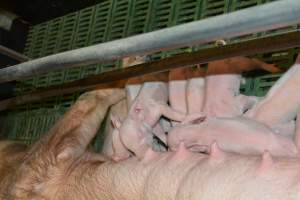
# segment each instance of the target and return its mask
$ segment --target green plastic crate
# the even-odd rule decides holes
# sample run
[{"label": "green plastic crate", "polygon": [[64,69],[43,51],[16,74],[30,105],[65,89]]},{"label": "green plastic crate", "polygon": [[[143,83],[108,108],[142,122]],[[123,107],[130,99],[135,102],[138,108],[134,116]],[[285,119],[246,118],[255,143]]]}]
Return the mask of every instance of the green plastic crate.
[{"label": "green plastic crate", "polygon": [[[264,0],[232,0],[230,8],[230,11],[236,11],[259,5],[265,2],[262,1]],[[260,37],[263,34],[259,33],[255,33],[255,34],[246,35],[232,39],[230,42],[239,42],[249,40],[251,39]]]},{"label": "green plastic crate", "polygon": [[228,0],[203,0],[203,3],[201,11],[201,18],[205,18],[214,16],[219,15],[226,13],[230,11],[230,1]]},{"label": "green plastic crate", "polygon": [[83,47],[88,46],[90,42],[89,41],[91,30],[93,23],[95,11],[96,10],[95,7],[89,7],[84,9],[79,12],[76,30],[74,35],[74,39],[72,43],[72,49],[80,48]]},{"label": "green plastic crate", "polygon": [[12,140],[16,140],[30,145],[40,138],[40,136],[49,130],[54,124],[63,114],[60,110],[54,109],[41,109],[37,110],[25,111],[14,112],[10,114],[6,119],[10,122],[6,124],[14,125],[6,128],[11,131],[9,133],[8,138]]},{"label": "green plastic crate", "polygon": [[254,95],[253,92],[254,85],[254,81],[252,77],[247,77],[246,79],[245,77],[245,82],[246,83],[242,84],[241,83],[240,92],[243,94],[251,96]]},{"label": "green plastic crate", "polygon": [[63,23],[59,36],[58,44],[56,48],[57,53],[59,52],[63,52],[72,49],[73,40],[75,36],[74,36],[76,32],[77,24],[79,14],[77,11],[76,13],[72,13],[67,15],[63,17]]},{"label": "green plastic crate", "polygon": [[[93,23],[90,29],[89,44],[88,46],[98,44],[107,41],[108,34],[108,30],[111,16],[112,10],[113,1],[105,1],[95,6],[95,15],[94,13]],[[82,77],[86,77],[93,74],[98,74],[102,72],[102,64],[95,64],[97,65],[92,65],[82,68]]]},{"label": "green plastic crate", "polygon": [[59,35],[62,28],[63,23],[63,19],[62,17],[50,21],[48,24],[48,30],[47,28],[46,38],[45,38],[43,43],[43,47],[41,51],[41,56],[46,56],[54,54],[57,52],[57,46],[59,43]]},{"label": "green plastic crate", "polygon": [[47,37],[48,26],[49,22],[45,22],[43,23],[32,27],[32,40],[29,48],[28,55],[31,58],[37,58],[42,56],[42,53],[43,47]]},{"label": "green plastic crate", "polygon": [[34,37],[33,39],[33,34],[34,32],[33,27],[29,27],[29,28],[26,41],[24,50],[24,54],[29,57],[31,57],[30,50],[31,52],[31,45],[33,41]]},{"label": "green plastic crate", "polygon": [[127,30],[129,23],[130,15],[132,7],[132,1],[126,0],[116,0],[112,5],[112,11],[111,18],[109,24],[107,37],[106,41],[109,41],[119,39],[127,36]]},{"label": "green plastic crate", "polygon": [[151,15],[152,1],[150,0],[135,0],[132,2],[133,4],[130,17],[127,33],[126,35],[129,36],[140,34],[141,34],[147,31],[147,25],[150,20]]},{"label": "green plastic crate", "polygon": [[[173,26],[198,20],[200,17],[200,12],[202,4],[201,5],[202,0],[177,0],[175,4],[174,13],[173,11],[172,17],[169,21],[169,26]],[[173,56],[180,53],[189,52],[193,51],[194,48],[190,47],[185,47],[177,49],[165,53],[164,57]]]},{"label": "green plastic crate", "polygon": [[[84,9],[78,12],[78,18],[76,24],[76,29],[75,29],[71,47],[71,49],[75,49],[87,46],[89,46],[90,42],[91,27],[93,26],[94,15],[96,10],[94,6],[92,6]],[[84,76],[83,71],[85,67],[84,65],[83,67],[79,67],[65,70],[64,74],[64,78],[63,83],[70,82],[80,79]]]},{"label": "green plastic crate", "polygon": [[[284,28],[273,30],[265,32],[264,35],[269,35],[267,36],[275,35],[281,33],[283,33],[297,30],[298,29],[299,31],[299,25],[294,25],[296,26],[292,26]],[[269,2],[279,1],[277,0],[265,0],[265,3],[271,3]]]},{"label": "green plastic crate", "polygon": [[[148,24],[147,25],[146,32],[154,31],[157,30],[169,27],[172,25],[172,21],[174,14],[176,1],[174,0],[162,0],[160,1],[156,0],[154,1],[153,1],[150,13],[150,19]],[[151,56],[151,60],[158,60],[167,56],[169,54],[166,52],[158,52],[152,55]]]},{"label": "green plastic crate", "polygon": [[95,13],[92,26],[91,26],[89,42],[89,45],[97,44],[105,42],[107,37],[109,24],[111,16],[112,8],[113,1],[105,1],[95,6]]},{"label": "green plastic crate", "polygon": [[254,95],[257,96],[264,96],[274,84],[279,78],[280,78],[281,74],[277,74],[275,75],[267,75],[255,78],[254,81]]},{"label": "green plastic crate", "polygon": [[148,25],[147,23],[148,27],[146,28],[146,32],[147,32],[153,31],[169,27],[172,20],[172,15],[173,15],[172,11],[174,11],[175,1],[176,0],[155,0],[154,2],[153,0],[152,8],[150,12],[150,19]]},{"label": "green plastic crate", "polygon": [[260,59],[268,63],[272,63],[278,65],[280,68],[285,69],[286,69],[293,65],[295,60],[295,51],[294,49],[290,49],[290,50],[279,51],[270,53],[268,53],[258,56]]}]

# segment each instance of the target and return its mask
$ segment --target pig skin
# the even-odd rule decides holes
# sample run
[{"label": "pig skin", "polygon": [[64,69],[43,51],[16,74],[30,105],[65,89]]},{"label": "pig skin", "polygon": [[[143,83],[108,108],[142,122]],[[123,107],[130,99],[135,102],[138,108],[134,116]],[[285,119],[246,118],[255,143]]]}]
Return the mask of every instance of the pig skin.
[{"label": "pig skin", "polygon": [[233,117],[238,116],[243,114],[243,110],[239,106],[239,101],[238,97],[240,93],[239,91],[242,78],[241,73],[247,71],[258,69],[267,69],[276,73],[277,69],[274,65],[264,63],[256,59],[252,59],[244,57],[236,57],[233,58],[217,61],[212,62],[208,64],[208,68],[205,79],[205,100],[203,109],[205,114],[210,117]]},{"label": "pig skin", "polygon": [[8,193],[10,190],[13,175],[16,171],[22,162],[22,160],[26,153],[27,149],[26,145],[24,145],[9,141],[1,141],[0,144],[0,199],[6,199],[9,194]]},{"label": "pig skin", "polygon": [[[87,158],[78,160],[74,159],[67,164],[60,160],[45,166],[45,160],[52,152],[44,149],[40,152],[45,154],[42,158],[36,159],[29,165],[20,164],[18,168],[13,170],[7,175],[11,180],[7,183],[1,182],[0,199],[31,199],[82,200],[90,199],[97,200],[153,200],[157,199],[168,200],[252,200],[260,199],[269,200],[298,200],[300,196],[300,162],[299,158],[273,158],[269,152],[265,152],[260,156],[247,156],[223,152],[215,143],[211,146],[210,155],[190,152],[183,147],[174,152],[157,153],[150,150],[142,160],[133,157],[121,162],[115,162],[103,159],[95,161]],[[21,181],[13,175],[17,172],[19,177],[26,178],[25,173],[37,176],[27,181],[28,187],[24,188],[16,184]],[[6,185],[7,191],[1,191]],[[26,172],[20,169],[27,167]],[[19,188],[23,193],[18,192]],[[69,168],[65,169],[66,164]],[[38,171],[32,170],[41,169]]]},{"label": "pig skin", "polygon": [[[106,89],[102,90],[96,90],[82,95],[66,114],[63,118],[59,120],[45,136],[38,142],[19,160],[20,164],[16,166],[16,170],[3,177],[0,177],[1,182],[5,177],[5,184],[0,187],[8,189],[0,192],[0,199],[75,199],[77,198],[71,195],[68,191],[75,189],[78,180],[82,180],[82,173],[88,173],[94,166],[107,160],[104,156],[91,152],[87,150],[89,144],[96,134],[102,122],[109,107],[124,98],[125,94],[124,90],[118,89]],[[81,174],[74,171],[81,165]],[[76,177],[73,173],[77,173]]]},{"label": "pig skin", "polygon": [[[203,119],[205,116],[202,111],[202,108],[204,100],[204,78],[205,70],[198,67],[197,69],[191,68],[180,68],[169,71],[169,103],[171,108],[175,110],[179,111],[188,115],[190,119]],[[172,121],[172,125],[175,126],[179,125],[178,121]],[[192,121],[187,120],[187,122],[191,122]]]},{"label": "pig skin", "polygon": [[[154,132],[159,129],[155,129],[153,128],[159,124],[159,119],[163,116],[171,120],[181,122],[181,121],[186,122],[192,121],[202,116],[201,114],[187,115],[184,113],[177,110],[173,109],[167,104],[168,100],[168,84],[162,80],[167,80],[167,76],[164,74],[160,74],[148,77],[148,81],[150,80],[152,81],[143,83],[142,87],[138,95],[135,100],[130,109],[127,117],[122,124],[119,130],[120,139],[127,149],[134,153],[137,157],[143,157],[144,153],[152,146],[153,140],[153,133],[164,142],[166,143],[166,134],[162,131]],[[121,157],[120,154],[116,156]]]},{"label": "pig skin", "polygon": [[[169,85],[168,83],[169,89],[168,88],[169,94],[169,101],[170,107],[183,113],[187,113],[187,99],[186,95],[187,91],[187,76],[188,76],[187,72],[188,68],[180,68],[176,69],[170,70],[169,75]],[[174,121],[173,120],[172,125],[176,125],[179,123]]]},{"label": "pig skin", "polygon": [[185,68],[188,70],[187,75],[188,79],[187,80],[186,91],[187,111],[190,114],[195,113],[199,113],[203,112],[203,108],[205,97],[205,77],[204,79],[205,74],[205,70],[199,66],[196,67],[198,68]]},{"label": "pig skin", "polygon": [[218,142],[221,148],[228,152],[238,153],[248,155],[260,155],[266,150],[270,151],[272,155],[279,156],[298,156],[298,150],[293,140],[275,133],[268,127],[261,123],[242,117],[237,117],[235,118],[209,118],[200,124],[196,124],[176,127],[171,130],[168,135],[168,147],[174,150],[178,148],[180,142],[184,142],[185,146],[194,151],[206,152],[214,141]]},{"label": "pig skin", "polygon": [[[83,95],[64,117],[38,142],[27,151],[22,151],[22,146],[7,148],[12,144],[0,143],[0,157],[1,167],[6,158],[11,158],[13,168],[6,168],[0,167],[0,199],[27,199],[84,200],[88,199],[101,200],[152,200],[156,199],[169,200],[250,200],[262,199],[267,200],[298,200],[300,196],[300,158],[273,158],[267,150],[261,156],[248,156],[230,153],[223,151],[216,142],[212,143],[209,154],[202,154],[188,151],[181,142],[176,152],[159,153],[148,149],[143,158],[139,159],[135,157],[119,162],[112,161],[100,155],[88,151],[87,147],[96,133],[102,121],[109,106],[118,102],[125,97],[123,91],[114,90],[108,91],[94,91]],[[11,157],[12,153],[15,157]]]},{"label": "pig skin", "polygon": [[283,124],[279,124],[272,127],[272,129],[273,129],[275,133],[285,136],[289,138],[293,138],[295,137],[296,129],[296,124],[295,120],[293,120],[291,121]]},{"label": "pig skin", "polygon": [[[144,83],[147,84],[146,82],[154,82],[159,81],[157,82],[167,81],[165,73],[159,73],[161,74],[151,75],[145,75],[140,77],[136,77],[128,79],[128,80],[125,87],[126,91],[127,108],[129,111],[131,107],[139,93]],[[162,142],[166,143],[166,139],[165,134],[169,129],[169,123],[165,119],[161,118],[158,123],[154,126],[153,131],[153,133],[159,137]],[[128,57],[123,59],[123,67],[129,67],[135,65],[136,65],[147,62],[149,58],[146,56],[137,56],[133,57]],[[144,89],[145,91],[145,86]]]},{"label": "pig skin", "polygon": [[[110,158],[113,158],[115,153],[113,152],[115,151],[113,147],[113,137],[117,137],[115,140],[118,140],[118,133],[115,132],[118,131],[114,126],[114,125],[111,120],[113,117],[117,117],[121,122],[123,122],[127,116],[127,103],[126,99],[124,99],[119,102],[111,107],[109,112],[107,116],[104,133],[105,137],[103,145],[101,152],[104,155]],[[125,157],[130,155],[128,151],[126,150],[125,152],[125,147],[122,147],[122,144],[118,145],[114,148],[118,150],[123,149],[124,155],[121,157]],[[119,152],[115,154],[122,154]]]},{"label": "pig skin", "polygon": [[296,63],[281,77],[269,91],[264,99],[258,103],[255,107],[249,110],[245,115],[256,120],[264,123],[271,127],[279,124],[283,124],[295,119],[300,103],[299,87],[300,83],[300,62],[298,58]]},{"label": "pig skin", "polygon": [[[122,142],[126,147],[128,149],[133,152],[138,156],[141,157],[150,146],[151,148],[153,133],[153,128],[158,124],[159,120],[162,115],[168,118],[179,121],[185,119],[185,114],[171,109],[167,104],[168,98],[168,91],[167,84],[163,82],[156,81],[154,82],[148,82],[144,83],[138,95],[130,109],[127,117],[122,124],[119,130],[120,134],[120,138]],[[161,133],[160,135],[156,135],[163,141],[166,142],[165,133]]]}]

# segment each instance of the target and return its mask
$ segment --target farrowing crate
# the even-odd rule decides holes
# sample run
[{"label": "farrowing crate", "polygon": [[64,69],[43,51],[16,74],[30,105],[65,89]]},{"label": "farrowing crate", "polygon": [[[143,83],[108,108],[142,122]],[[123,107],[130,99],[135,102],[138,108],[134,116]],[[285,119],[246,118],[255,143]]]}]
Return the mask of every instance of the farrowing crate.
[{"label": "farrowing crate", "polygon": [[[26,46],[24,54],[32,58],[36,58],[56,53],[130,36],[160,29],[209,17],[219,15],[241,9],[269,2],[271,0],[107,0],[94,6],[86,8],[32,27],[29,32]],[[61,117],[68,107],[74,103],[79,93],[59,96],[47,99],[41,102],[28,104],[17,107],[9,112],[6,122],[6,130],[9,134],[9,139],[17,140],[29,144],[35,141],[53,125],[55,121]],[[120,67],[120,61],[88,66],[60,71],[55,71],[45,75],[18,82],[16,92],[18,94],[34,90],[36,88],[46,88],[46,87],[76,80],[92,74],[97,74]],[[247,77],[246,84],[242,85],[241,90],[244,94],[252,95],[263,96],[279,77],[281,75],[252,75]],[[299,50],[297,49],[291,49],[291,50],[261,55],[255,56],[269,63],[275,63],[285,68],[291,66]],[[151,56],[154,60],[184,52],[190,52],[202,48],[210,47],[210,45],[183,48],[171,51],[157,53]],[[294,30],[299,28],[298,25],[284,29],[249,35],[233,39],[227,42],[237,42],[268,35],[273,35],[279,32]],[[100,149],[102,140],[101,135],[95,143],[96,148]]]}]

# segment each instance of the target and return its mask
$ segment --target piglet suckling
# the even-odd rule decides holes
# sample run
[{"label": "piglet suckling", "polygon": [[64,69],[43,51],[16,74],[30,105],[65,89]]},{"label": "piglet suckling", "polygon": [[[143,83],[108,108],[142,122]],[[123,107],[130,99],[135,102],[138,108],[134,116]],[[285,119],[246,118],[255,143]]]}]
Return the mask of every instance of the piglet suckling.
[{"label": "piglet suckling", "polygon": [[[125,147],[139,157],[143,155],[148,148],[152,146],[153,134],[157,134],[156,136],[160,138],[162,141],[166,142],[166,137],[165,133],[161,134],[155,133],[153,128],[157,125],[161,116],[163,116],[171,120],[178,121],[178,122],[183,121],[189,119],[186,114],[179,111],[173,109],[167,104],[168,100],[168,86],[166,82],[160,81],[164,79],[158,75],[152,77],[158,80],[144,83],[138,95],[135,100],[130,109],[127,117],[122,124],[119,130],[121,140]],[[162,73],[161,76],[165,76]]]},{"label": "piglet suckling", "polygon": [[[240,86],[242,79],[241,73],[247,71],[258,69],[265,69],[274,72],[278,71],[274,65],[264,63],[256,59],[252,59],[244,57],[237,57],[233,58],[211,62],[209,63],[205,79],[205,94],[204,111],[207,116],[218,117],[233,117],[242,115],[245,110],[251,108],[252,104],[251,103],[251,99],[249,99],[248,103],[245,102],[245,98],[240,98]],[[245,104],[247,107],[245,108]]]},{"label": "piglet suckling", "polygon": [[[112,106],[108,114],[106,121],[105,128],[104,132],[105,138],[101,152],[105,155],[115,160],[118,160],[126,158],[130,156],[130,153],[122,143],[120,139],[119,132],[119,128],[127,116],[128,111],[133,103],[139,92],[142,86],[143,81],[141,77],[135,77],[127,80],[125,86],[126,98],[115,105]],[[127,57],[122,60],[122,67],[124,68],[143,63],[147,61],[147,56],[136,56],[134,57]]]},{"label": "piglet suckling", "polygon": [[[147,75],[131,78],[127,80],[125,88],[126,90],[127,110],[128,108],[129,111],[132,105],[139,93],[142,87],[143,83],[149,82],[153,82],[152,83],[156,81],[161,82],[166,82],[166,77],[165,73],[160,73],[162,74],[151,75]],[[166,143],[165,134],[169,128],[169,123],[166,119],[161,118],[157,124],[153,127],[153,133],[159,137],[162,142]],[[134,57],[128,57],[123,59],[123,67],[131,67],[131,66],[147,62],[149,60],[147,56],[136,56]]]},{"label": "piglet suckling", "polygon": [[184,143],[186,147],[198,152],[207,152],[210,146],[214,141],[218,142],[219,146],[226,151],[242,154],[251,155],[260,155],[267,149],[272,155],[279,156],[298,156],[298,150],[293,140],[278,134],[274,133],[272,129],[263,124],[247,118],[242,117],[228,118],[208,118],[207,119],[199,124],[195,124],[175,127],[168,133],[168,147],[174,150],[178,148],[180,141]]},{"label": "piglet suckling", "polygon": [[123,99],[125,95],[123,90],[113,89],[95,91],[82,95],[79,99],[61,119],[56,123],[54,127],[35,144],[27,150],[21,145],[0,142],[0,199],[28,199],[83,200],[89,199],[98,200],[155,200],[159,199],[166,200],[252,200],[260,199],[267,200],[300,200],[300,161],[299,157],[292,158],[288,157],[274,157],[269,151],[265,151],[260,155],[245,155],[238,153],[231,153],[224,150],[217,142],[213,142],[206,153],[197,153],[188,150],[182,141],[174,151],[166,152],[154,152],[150,147],[142,158],[131,157],[119,162],[115,162],[89,150],[88,146],[98,131],[101,124],[109,107]]},{"label": "piglet suckling", "polygon": [[300,60],[298,56],[297,62],[274,84],[265,97],[253,108],[248,111],[245,115],[258,121],[262,122],[271,127],[273,127],[279,124],[282,124],[290,122],[294,120],[297,114],[300,104],[300,95],[299,91],[300,81]]}]

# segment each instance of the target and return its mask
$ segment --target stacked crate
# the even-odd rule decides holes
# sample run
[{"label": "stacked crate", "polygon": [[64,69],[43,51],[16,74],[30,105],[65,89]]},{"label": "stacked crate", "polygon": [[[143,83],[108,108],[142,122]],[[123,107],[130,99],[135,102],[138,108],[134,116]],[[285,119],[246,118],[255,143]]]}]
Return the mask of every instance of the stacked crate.
[{"label": "stacked crate", "polygon": [[[161,29],[238,10],[266,3],[272,0],[106,0],[96,5],[32,27],[29,32],[26,46],[24,54],[32,58],[37,58],[69,50],[97,44],[130,36]],[[30,144],[37,139],[52,126],[55,121],[65,112],[68,107],[74,103],[79,93],[69,94],[46,99],[41,102],[28,104],[20,106],[10,111],[7,130],[10,133],[9,138],[19,140],[24,142]],[[44,88],[51,86],[73,81],[90,75],[100,73],[120,67],[120,61],[87,66],[71,69],[58,71],[54,71],[50,73],[18,82],[16,92],[18,95],[39,88]],[[248,77],[246,82],[241,89],[243,93],[261,96],[265,94],[279,76],[280,75],[264,75],[262,76]],[[256,56],[268,62],[279,64],[280,66],[289,67],[293,62],[299,50],[297,48],[292,50],[272,53]],[[153,60],[159,59],[176,54],[184,52],[189,52],[204,48],[210,47],[214,44],[192,47],[187,47],[165,52],[160,52],[151,56]],[[250,35],[232,39],[228,43],[237,42],[254,38],[276,34],[279,32],[295,30],[298,26],[295,26],[285,29]]]}]

